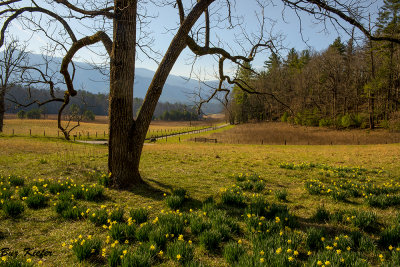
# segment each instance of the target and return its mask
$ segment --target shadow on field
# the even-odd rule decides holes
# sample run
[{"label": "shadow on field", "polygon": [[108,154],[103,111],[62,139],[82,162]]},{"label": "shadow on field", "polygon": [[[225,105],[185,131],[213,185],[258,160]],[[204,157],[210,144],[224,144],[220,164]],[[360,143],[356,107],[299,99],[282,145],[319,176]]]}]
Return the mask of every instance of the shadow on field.
[{"label": "shadow on field", "polygon": [[[140,187],[147,186],[149,190],[153,190],[154,193],[149,192],[148,194],[157,194],[157,196],[150,195],[144,194],[142,196],[148,197],[152,198],[156,200],[163,200],[164,198],[164,193],[170,194],[173,190],[174,189],[171,185],[163,183],[153,179],[149,178],[145,179],[149,182],[153,183],[157,186],[163,189],[164,191],[161,190],[152,186],[147,183],[135,189],[139,189]],[[189,193],[189,198],[187,198],[182,207],[181,210],[187,211],[191,208],[193,209],[197,209],[201,208],[203,203],[200,200],[192,198]],[[136,190],[131,192],[136,193]]]},{"label": "shadow on field", "polygon": [[[164,198],[163,195],[165,192],[153,186],[146,181],[145,182],[141,184],[136,186],[129,190],[131,192],[137,195],[155,200],[160,201]],[[156,182],[150,179],[145,179],[152,182]]]}]

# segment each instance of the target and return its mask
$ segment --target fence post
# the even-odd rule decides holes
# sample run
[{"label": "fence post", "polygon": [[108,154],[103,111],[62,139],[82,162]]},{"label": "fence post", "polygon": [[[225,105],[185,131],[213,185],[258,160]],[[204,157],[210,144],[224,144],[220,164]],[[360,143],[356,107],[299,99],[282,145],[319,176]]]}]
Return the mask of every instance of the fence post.
[{"label": "fence post", "polygon": [[263,139],[261,142],[262,146],[263,144]]},{"label": "fence post", "polygon": [[179,138],[179,143],[180,141],[180,136]]},{"label": "fence post", "polygon": [[30,132],[29,134],[31,137],[31,129],[28,131]]},{"label": "fence post", "polygon": [[89,139],[89,132],[87,132],[87,136]]},{"label": "fence post", "polygon": [[284,143],[286,146],[286,140],[285,138]]},{"label": "fence post", "polygon": [[97,137],[97,130],[96,132],[96,139]]},{"label": "fence post", "polygon": [[105,130],[104,132],[104,138],[105,136]]},{"label": "fence post", "polygon": [[12,135],[14,135],[14,128],[12,131]]}]

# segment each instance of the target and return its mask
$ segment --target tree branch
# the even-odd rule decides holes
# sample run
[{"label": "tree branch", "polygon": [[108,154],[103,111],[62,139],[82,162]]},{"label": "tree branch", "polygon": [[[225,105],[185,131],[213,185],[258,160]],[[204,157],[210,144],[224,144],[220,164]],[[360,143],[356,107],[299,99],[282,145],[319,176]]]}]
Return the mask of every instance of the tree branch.
[{"label": "tree branch", "polygon": [[85,37],[73,43],[71,47],[67,53],[64,57],[61,64],[60,73],[63,74],[67,87],[68,91],[71,96],[74,96],[78,93],[74,89],[73,85],[72,80],[68,71],[68,65],[72,60],[73,57],[78,50],[86,46],[97,43],[97,42],[101,41],[105,47],[110,56],[111,53],[112,41],[105,32],[99,31],[93,35]]},{"label": "tree branch", "polygon": [[82,14],[91,16],[92,17],[101,15],[111,19],[114,18],[114,14],[115,13],[109,12],[115,8],[113,6],[109,7],[99,10],[90,11],[79,8],[74,5],[70,3],[66,0],[55,0],[56,3],[62,4],[69,8],[69,9]]},{"label": "tree branch", "polygon": [[9,17],[8,18],[4,23],[0,33],[0,46],[1,48],[4,43],[4,38],[5,32],[8,26],[11,22],[13,20],[23,13],[26,12],[31,12],[29,13],[38,12],[43,13],[48,15],[54,18],[60,22],[68,33],[73,42],[77,42],[77,38],[68,24],[63,18],[56,14],[55,13],[43,8],[37,7],[26,7],[15,10],[9,10],[15,13]]}]

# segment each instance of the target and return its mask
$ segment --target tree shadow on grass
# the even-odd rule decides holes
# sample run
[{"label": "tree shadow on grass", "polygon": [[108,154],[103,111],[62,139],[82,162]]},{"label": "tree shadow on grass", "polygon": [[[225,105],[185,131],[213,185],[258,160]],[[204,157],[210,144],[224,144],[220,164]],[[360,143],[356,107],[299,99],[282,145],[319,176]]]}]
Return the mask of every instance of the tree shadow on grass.
[{"label": "tree shadow on grass", "polygon": [[[146,181],[144,181],[144,182],[130,189],[129,192],[133,193],[133,194],[148,198],[159,201],[161,201],[163,200],[165,191],[161,190],[162,189],[157,188],[150,184]],[[147,180],[154,182],[156,182],[155,181],[148,179]]]},{"label": "tree shadow on grass", "polygon": [[158,186],[159,187],[163,188],[166,192],[167,193],[172,192],[173,188],[171,185],[163,183],[153,179],[149,178],[147,178],[146,181],[148,181]]}]

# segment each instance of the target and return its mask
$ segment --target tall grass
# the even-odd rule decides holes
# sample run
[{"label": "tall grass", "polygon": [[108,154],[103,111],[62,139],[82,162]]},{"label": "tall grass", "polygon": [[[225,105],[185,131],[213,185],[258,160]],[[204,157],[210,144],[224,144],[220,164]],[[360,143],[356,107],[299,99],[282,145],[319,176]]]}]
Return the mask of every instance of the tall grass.
[{"label": "tall grass", "polygon": [[308,127],[286,124],[288,123],[258,123],[238,125],[230,130],[212,134],[210,138],[217,138],[218,142],[234,144],[260,144],[283,145],[355,145],[396,143],[400,142],[400,133],[391,132],[381,129],[372,131],[356,129],[357,130],[338,130],[316,127]]}]

